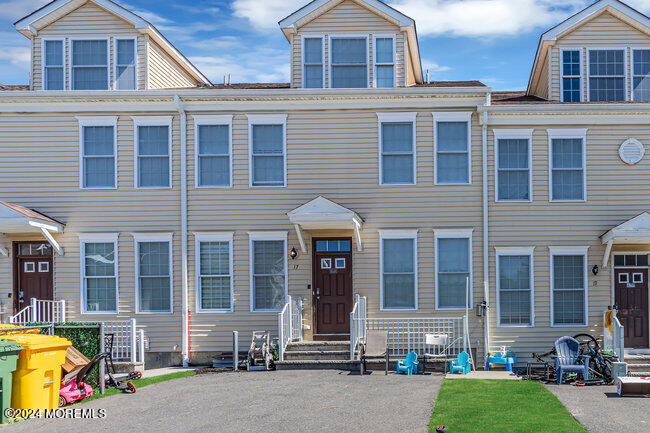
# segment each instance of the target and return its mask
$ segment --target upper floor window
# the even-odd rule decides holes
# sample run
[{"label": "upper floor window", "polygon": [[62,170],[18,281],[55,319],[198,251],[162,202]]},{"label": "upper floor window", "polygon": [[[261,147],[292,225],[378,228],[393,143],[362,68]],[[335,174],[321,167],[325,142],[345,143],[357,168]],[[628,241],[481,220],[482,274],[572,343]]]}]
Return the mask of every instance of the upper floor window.
[{"label": "upper floor window", "polygon": [[368,88],[368,42],[366,37],[330,37],[330,44],[331,71],[330,75],[331,79],[330,88]]},{"label": "upper floor window", "polygon": [[307,37],[303,39],[304,48],[303,61],[303,72],[304,88],[324,88],[323,65],[323,37]]},{"label": "upper floor window", "polygon": [[116,49],[115,80],[115,84],[114,88],[118,90],[132,90],[136,89],[136,46],[135,39],[116,39],[115,43]]},{"label": "upper floor window", "polygon": [[415,126],[416,118],[415,113],[393,114],[385,114],[379,113],[380,131],[380,184],[386,185],[393,184],[416,184],[416,177],[415,136]]},{"label": "upper floor window", "polygon": [[642,50],[632,49],[633,57],[633,101],[650,101],[650,50]]},{"label": "upper floor window", "polygon": [[44,57],[43,78],[43,86],[44,90],[64,90],[64,40],[44,40],[43,57]]},{"label": "upper floor window", "polygon": [[497,174],[496,197],[496,201],[531,201],[531,158],[530,145],[532,138],[532,130],[522,131],[503,131],[495,130],[496,148],[496,168]]},{"label": "upper floor window", "polygon": [[589,50],[589,100],[593,102],[601,102],[626,101],[625,80],[625,51],[621,49],[619,50]]},{"label": "upper floor window", "polygon": [[470,162],[471,151],[470,136],[470,122],[471,114],[457,113],[434,113],[434,143],[436,156],[435,167],[435,184],[467,184],[471,183]]},{"label": "upper floor window", "polygon": [[379,88],[384,87],[395,87],[395,62],[394,37],[390,37],[377,37],[374,39],[375,53],[375,87]]},{"label": "upper floor window", "polygon": [[109,88],[108,45],[108,40],[72,40],[72,49],[71,76],[72,90],[106,90]]},{"label": "upper floor window", "polygon": [[95,188],[117,188],[117,147],[116,138],[117,116],[81,116],[77,118],[79,122],[80,156],[80,188],[86,189]]},{"label": "upper floor window", "polygon": [[586,201],[585,140],[586,130],[548,130],[551,158],[551,168],[550,190],[551,201]]},{"label": "upper floor window", "polygon": [[562,102],[579,102],[582,100],[581,81],[582,72],[581,50],[561,50],[562,58]]},{"label": "upper floor window", "polygon": [[196,151],[197,158],[196,161],[196,187],[231,187],[231,128],[232,116],[196,116],[194,117],[196,127],[195,131],[197,144]]},{"label": "upper floor window", "polygon": [[249,169],[250,177],[250,186],[286,186],[286,163],[285,154],[286,116],[261,116],[249,116],[249,133],[250,165]]},{"label": "upper floor window", "polygon": [[144,117],[142,118],[134,118],[136,150],[136,188],[167,188],[171,187],[171,117],[152,118]]}]

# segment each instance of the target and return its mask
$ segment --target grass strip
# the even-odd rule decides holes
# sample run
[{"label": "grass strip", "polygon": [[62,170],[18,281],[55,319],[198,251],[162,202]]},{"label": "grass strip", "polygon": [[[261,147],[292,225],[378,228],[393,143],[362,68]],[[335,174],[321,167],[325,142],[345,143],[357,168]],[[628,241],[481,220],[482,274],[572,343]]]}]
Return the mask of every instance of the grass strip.
[{"label": "grass strip", "polygon": [[[197,373],[194,370],[177,372],[168,374],[140,379],[131,381],[137,389],[150,385],[175,379],[193,376]],[[123,392],[114,388],[106,389],[104,394],[100,394],[99,390],[94,390],[93,395],[86,399],[82,400],[82,402],[90,401],[116,394],[122,393]]]}]

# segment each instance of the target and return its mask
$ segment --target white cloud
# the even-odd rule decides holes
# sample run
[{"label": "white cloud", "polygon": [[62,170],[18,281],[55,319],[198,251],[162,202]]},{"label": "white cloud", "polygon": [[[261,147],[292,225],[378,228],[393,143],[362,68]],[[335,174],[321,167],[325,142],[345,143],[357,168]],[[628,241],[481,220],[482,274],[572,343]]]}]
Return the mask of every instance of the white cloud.
[{"label": "white cloud", "polygon": [[290,70],[288,65],[284,60],[285,51],[270,48],[248,49],[244,46],[234,52],[226,48],[226,53],[213,56],[192,56],[188,58],[214,83],[222,83],[225,75],[230,74],[232,83],[261,82],[288,82]]},{"label": "white cloud", "polygon": [[420,60],[422,64],[422,68],[426,73],[426,69],[433,73],[440,72],[446,72],[451,70],[452,68],[448,66],[444,66],[432,61],[425,59]]},{"label": "white cloud", "polygon": [[267,31],[270,30],[278,30],[277,22],[309,3],[307,0],[266,0],[262,3],[258,0],[234,0],[231,6],[234,16],[247,19],[259,30]]}]

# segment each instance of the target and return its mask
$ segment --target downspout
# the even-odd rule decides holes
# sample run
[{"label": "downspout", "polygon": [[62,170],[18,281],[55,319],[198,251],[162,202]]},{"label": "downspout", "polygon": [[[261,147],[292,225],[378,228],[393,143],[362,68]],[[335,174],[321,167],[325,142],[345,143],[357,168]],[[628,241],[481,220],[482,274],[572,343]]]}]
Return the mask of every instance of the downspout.
[{"label": "downspout", "polygon": [[484,354],[486,357],[490,347],[489,325],[490,321],[489,267],[489,223],[488,182],[488,113],[486,107],[491,106],[491,94],[487,92],[485,103],[481,115],[479,116],[482,129],[482,171],[483,227],[483,273],[485,306],[484,319]]},{"label": "downspout", "polygon": [[185,110],[178,95],[174,95],[174,102],[180,116],[180,143],[181,185],[180,205],[181,211],[181,244],[182,302],[182,317],[181,321],[182,333],[181,349],[182,361],[184,367],[188,366],[190,359],[189,336],[188,280],[188,258],[187,253],[188,243],[187,198],[187,118]]}]

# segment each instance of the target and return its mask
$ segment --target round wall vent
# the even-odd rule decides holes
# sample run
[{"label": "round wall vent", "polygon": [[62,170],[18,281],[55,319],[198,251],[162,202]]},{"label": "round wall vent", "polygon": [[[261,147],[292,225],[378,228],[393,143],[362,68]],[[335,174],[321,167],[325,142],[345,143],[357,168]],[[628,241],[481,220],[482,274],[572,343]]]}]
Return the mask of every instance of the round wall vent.
[{"label": "round wall vent", "polygon": [[619,155],[622,161],[626,163],[631,165],[636,164],[641,161],[645,154],[645,148],[643,144],[639,141],[635,139],[631,138],[622,143],[619,149]]}]

